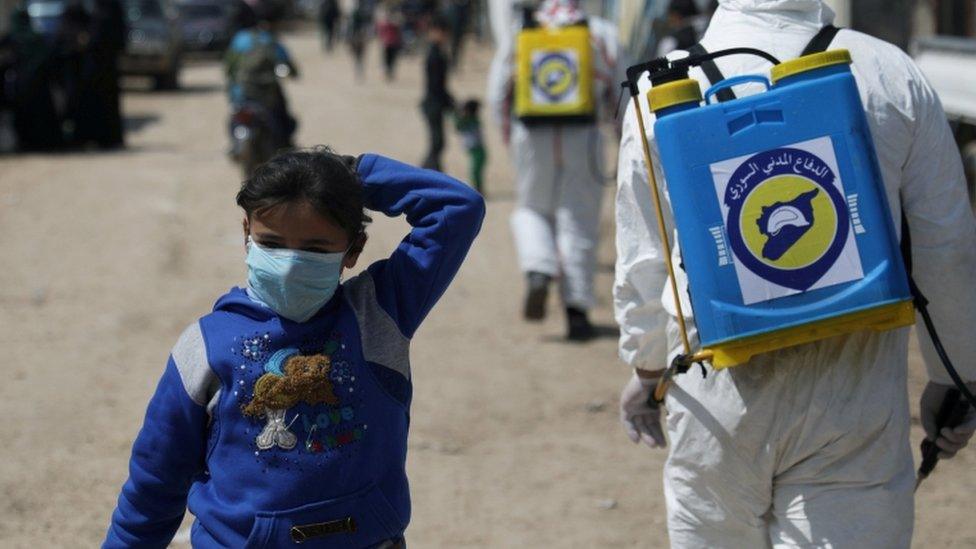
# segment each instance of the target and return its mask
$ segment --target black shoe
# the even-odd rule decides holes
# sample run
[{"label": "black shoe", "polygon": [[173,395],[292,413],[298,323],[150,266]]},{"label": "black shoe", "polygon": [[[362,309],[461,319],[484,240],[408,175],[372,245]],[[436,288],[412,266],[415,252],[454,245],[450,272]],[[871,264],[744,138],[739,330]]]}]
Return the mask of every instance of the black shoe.
[{"label": "black shoe", "polygon": [[524,319],[532,321],[538,321],[544,319],[546,315],[546,304],[548,293],[548,288],[551,281],[551,276],[543,273],[529,271],[526,277],[528,287],[524,307]]},{"label": "black shoe", "polygon": [[586,311],[573,307],[567,307],[566,309],[568,328],[567,338],[571,341],[578,342],[583,342],[592,339],[595,335],[595,329],[588,319]]}]

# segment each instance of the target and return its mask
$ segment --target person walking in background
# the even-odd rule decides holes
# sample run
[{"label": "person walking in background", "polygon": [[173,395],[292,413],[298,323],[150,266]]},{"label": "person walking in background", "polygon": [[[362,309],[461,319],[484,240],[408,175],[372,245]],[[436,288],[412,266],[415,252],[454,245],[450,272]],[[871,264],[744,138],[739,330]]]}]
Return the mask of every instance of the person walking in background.
[{"label": "person walking in background", "polygon": [[461,59],[464,36],[468,29],[472,8],[472,0],[451,0],[447,12],[448,13],[450,28],[450,62],[453,69],[458,68]]},{"label": "person walking in background", "polygon": [[87,53],[84,57],[82,82],[85,88],[80,95],[76,124],[76,139],[82,144],[93,141],[100,149],[112,149],[124,147],[124,141],[120,97],[118,58],[125,47],[127,34],[125,18],[119,0],[96,0],[92,14]]},{"label": "person walking in background", "polygon": [[62,145],[61,127],[52,98],[50,72],[52,52],[41,36],[31,28],[29,15],[25,10],[18,8],[10,15],[10,30],[0,41],[0,49],[7,60],[3,63],[7,68],[0,83],[5,89],[8,103],[13,114],[13,125],[20,151],[50,151]]},{"label": "person walking in background", "polygon": [[357,81],[363,81],[365,78],[365,52],[368,41],[372,18],[372,15],[369,3],[365,0],[358,0],[356,7],[348,19],[347,39],[349,48],[353,58],[356,77]]},{"label": "person walking in background", "polygon": [[319,22],[322,41],[322,46],[325,51],[331,52],[334,46],[337,34],[337,30],[341,17],[341,10],[338,0],[322,0],[319,7]]},{"label": "person walking in background", "polygon": [[441,156],[445,145],[444,130],[444,114],[453,108],[454,100],[447,88],[447,79],[449,66],[447,57],[444,50],[447,42],[448,24],[442,17],[436,15],[430,19],[427,35],[429,47],[425,62],[425,94],[421,104],[421,109],[428,127],[429,143],[428,153],[422,164],[423,167],[441,171]]},{"label": "person walking in background", "polygon": [[[598,123],[601,119],[613,119],[617,93],[625,67],[615,25],[598,17],[587,17],[575,0],[546,0],[538,11],[525,13],[524,29],[515,35],[530,47],[522,48],[523,62],[517,62],[514,42],[500,44],[489,74],[488,101],[513,158],[516,177],[517,204],[510,220],[520,268],[525,275],[527,287],[523,312],[525,320],[540,321],[545,317],[548,289],[552,281],[560,276],[562,298],[567,320],[567,338],[571,341],[585,341],[596,335],[587,313],[595,303],[593,281],[596,269],[600,210],[604,188],[603,148]],[[548,41],[554,34],[572,42],[576,55],[551,55]],[[587,95],[592,101],[580,100]]]},{"label": "person walking in background", "polygon": [[460,111],[456,111],[455,118],[455,125],[469,157],[469,181],[480,194],[484,195],[483,180],[483,174],[487,159],[487,153],[485,148],[479,115],[480,102],[474,99],[469,99],[463,103]]},{"label": "person walking in background", "polygon": [[384,74],[387,81],[392,81],[395,77],[395,67],[402,45],[401,24],[399,16],[391,5],[381,5],[377,10],[376,30],[382,49]]},{"label": "person walking in background", "polygon": [[279,81],[279,67],[284,67],[291,78],[298,78],[298,69],[287,50],[275,34],[274,22],[281,16],[280,11],[263,8],[258,14],[250,10],[242,10],[238,15],[239,30],[232,39],[224,60],[230,103],[235,110],[248,103],[260,106],[270,116],[277,149],[293,147],[293,136],[298,123],[289,111],[287,97]]},{"label": "person walking in background", "polygon": [[56,73],[55,82],[62,95],[62,124],[67,144],[71,146],[81,145],[79,131],[80,108],[82,103],[82,97],[89,92],[90,87],[86,79],[85,67],[90,37],[91,17],[79,2],[71,2],[66,5],[55,37]]}]

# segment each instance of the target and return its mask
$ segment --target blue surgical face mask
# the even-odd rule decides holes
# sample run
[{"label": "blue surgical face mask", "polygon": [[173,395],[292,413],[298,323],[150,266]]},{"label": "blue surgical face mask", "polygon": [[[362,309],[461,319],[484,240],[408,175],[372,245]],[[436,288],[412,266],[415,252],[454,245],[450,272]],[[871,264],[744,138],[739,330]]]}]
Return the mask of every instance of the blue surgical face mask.
[{"label": "blue surgical face mask", "polygon": [[339,284],[343,262],[346,252],[320,253],[286,249],[271,249],[260,246],[248,237],[248,288],[256,298],[283,317],[296,322],[305,322],[332,298]]}]

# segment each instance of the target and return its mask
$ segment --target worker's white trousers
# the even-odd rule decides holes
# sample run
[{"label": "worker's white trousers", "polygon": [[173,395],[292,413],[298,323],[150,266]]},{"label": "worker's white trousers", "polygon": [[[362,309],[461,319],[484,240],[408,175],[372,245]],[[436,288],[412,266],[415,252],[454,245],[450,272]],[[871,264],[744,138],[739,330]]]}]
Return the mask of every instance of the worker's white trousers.
[{"label": "worker's white trousers", "polygon": [[[907,388],[907,328],[883,333],[863,332],[762,355],[746,365],[709,373],[704,380],[697,366],[679,378],[667,395],[667,427],[671,449],[664,473],[670,538],[673,547],[744,548],[779,547],[894,548],[911,546],[914,472],[909,439],[909,414]],[[668,327],[669,344],[676,350],[679,341],[674,321]]]},{"label": "worker's white trousers", "polygon": [[536,271],[561,278],[562,295],[565,305],[588,309],[594,305],[593,279],[595,275],[601,201],[603,193],[602,168],[599,132],[594,125],[536,126],[529,128],[517,123],[512,128],[512,153],[515,165],[517,202],[510,221],[522,272]]}]

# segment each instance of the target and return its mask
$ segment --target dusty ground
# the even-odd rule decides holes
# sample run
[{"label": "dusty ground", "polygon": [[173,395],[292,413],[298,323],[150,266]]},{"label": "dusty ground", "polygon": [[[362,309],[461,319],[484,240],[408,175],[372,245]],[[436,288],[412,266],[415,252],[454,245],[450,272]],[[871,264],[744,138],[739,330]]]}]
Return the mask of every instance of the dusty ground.
[{"label": "dusty ground", "polygon": [[[124,97],[131,149],[121,153],[0,158],[0,345],[5,355],[0,386],[0,547],[92,547],[101,540],[126,470],[130,445],[171,346],[184,326],[209,309],[215,297],[242,281],[244,271],[239,212],[233,202],[239,172],[224,158],[226,110],[220,73],[215,64],[197,64],[186,69],[183,92],[162,94],[133,91]],[[415,395],[409,460],[415,515],[407,537],[413,547],[662,547],[666,542],[660,474],[664,453],[631,446],[616,422],[615,397],[628,373],[615,357],[610,298],[612,255],[610,204],[605,204],[605,234],[595,319],[607,327],[608,336],[586,345],[562,344],[562,318],[531,327],[517,321],[522,280],[514,265],[507,219],[512,206],[511,171],[496,134],[490,131],[489,210],[484,229],[458,279],[417,335],[414,346]],[[303,80],[287,85],[294,109],[301,116],[300,144],[328,143],[343,152],[375,151],[414,162],[421,158],[425,139],[416,106],[421,85],[417,58],[405,60],[396,84],[380,83],[377,50],[371,50],[367,85],[354,84],[347,56],[323,58],[313,35],[297,34],[287,39],[305,72]],[[975,450],[941,466],[919,495],[916,538],[918,546],[974,546],[976,531],[968,497],[976,491]],[[458,96],[482,95],[490,51],[473,47],[455,87]],[[379,220],[371,230],[370,260],[387,254],[406,230],[402,222]],[[446,159],[449,172],[465,174],[465,158],[454,140]],[[916,360],[911,391],[915,401],[923,378]],[[916,420],[914,444],[921,434]]]}]

